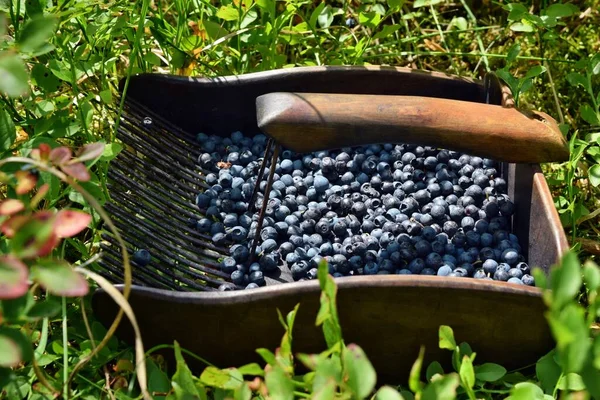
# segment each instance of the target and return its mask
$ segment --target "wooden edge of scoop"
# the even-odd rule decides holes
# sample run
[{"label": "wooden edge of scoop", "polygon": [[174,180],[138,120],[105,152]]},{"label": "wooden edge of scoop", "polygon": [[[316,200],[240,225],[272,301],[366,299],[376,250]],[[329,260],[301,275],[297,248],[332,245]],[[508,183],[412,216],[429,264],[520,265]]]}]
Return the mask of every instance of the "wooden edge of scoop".
[{"label": "wooden edge of scoop", "polygon": [[543,112],[522,112],[517,109],[479,103],[418,96],[402,96],[276,92],[259,96],[256,101],[258,127],[284,147],[302,153],[378,143],[405,143],[441,147],[507,162],[524,163],[538,163],[569,160],[568,146],[555,120]]}]

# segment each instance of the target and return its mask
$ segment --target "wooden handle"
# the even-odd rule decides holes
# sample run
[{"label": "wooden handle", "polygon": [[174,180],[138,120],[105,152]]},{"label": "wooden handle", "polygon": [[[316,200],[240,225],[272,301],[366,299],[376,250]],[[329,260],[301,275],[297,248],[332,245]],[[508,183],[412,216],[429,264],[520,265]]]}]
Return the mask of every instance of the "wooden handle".
[{"label": "wooden handle", "polygon": [[537,112],[524,113],[515,109],[479,103],[428,97],[307,93],[269,93],[256,99],[258,127],[277,142],[285,147],[298,152],[309,152],[378,143],[407,143],[434,146],[465,152],[508,162],[523,163],[536,163],[569,160],[568,146],[554,119],[545,113]]}]

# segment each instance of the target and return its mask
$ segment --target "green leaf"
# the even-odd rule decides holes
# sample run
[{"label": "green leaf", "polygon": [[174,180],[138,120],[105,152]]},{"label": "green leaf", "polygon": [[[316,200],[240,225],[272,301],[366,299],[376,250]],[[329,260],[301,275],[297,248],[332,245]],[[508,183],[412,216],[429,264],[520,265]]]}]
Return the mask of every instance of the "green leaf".
[{"label": "green leaf", "polygon": [[21,361],[21,352],[18,344],[11,338],[0,333],[0,367],[10,368],[11,367],[16,367]]},{"label": "green leaf", "polygon": [[265,381],[270,397],[271,398],[281,400],[294,400],[294,384],[292,380],[280,366],[275,366],[265,374]]},{"label": "green leaf", "polygon": [[425,387],[422,393],[421,400],[456,400],[456,390],[459,385],[459,377],[455,372],[444,376],[440,376]]},{"label": "green leaf", "polygon": [[337,292],[337,287],[333,279],[328,272],[327,262],[324,260],[319,264],[318,271],[318,277],[321,290],[320,303],[320,307],[316,321],[317,326],[322,325],[322,327],[328,348],[332,347],[337,343],[342,341],[342,333],[337,312],[336,300]]},{"label": "green leaf", "polygon": [[61,81],[53,74],[51,70],[41,63],[38,63],[33,66],[31,73],[32,82],[45,92],[50,93],[55,92],[59,90],[61,85]]},{"label": "green leaf", "polygon": [[0,302],[2,309],[1,314],[4,319],[8,322],[16,322],[24,318],[29,309],[32,307],[35,302],[31,293],[27,291],[24,295],[14,299],[5,299]]},{"label": "green leaf", "polygon": [[16,138],[16,130],[12,118],[7,111],[2,108],[0,111],[0,154],[5,152],[9,150],[15,142]]},{"label": "green leaf", "polygon": [[269,350],[265,348],[258,348],[260,349],[256,349],[256,351],[265,361],[268,364],[272,366],[276,365],[276,359],[274,354]]},{"label": "green leaf", "polygon": [[566,78],[569,83],[570,84],[575,87],[579,85],[581,86],[588,91],[590,90],[589,83],[587,79],[582,75],[581,74],[576,72],[572,72],[572,73],[567,74]]},{"label": "green leaf", "polygon": [[486,363],[474,367],[475,375],[476,379],[487,382],[493,382],[498,380],[505,376],[506,372],[507,372],[505,368],[497,364],[491,363]]},{"label": "green leaf", "polygon": [[216,23],[209,20],[202,20],[202,24],[207,34],[212,41],[216,40],[220,38],[229,34],[228,30]]},{"label": "green leaf", "polygon": [[39,301],[35,303],[27,313],[27,317],[33,319],[37,319],[49,317],[53,317],[60,313],[61,309],[61,304],[57,301],[51,298],[44,301]]},{"label": "green leaf", "polygon": [[342,350],[342,356],[344,368],[345,380],[348,385],[354,394],[354,396],[361,399],[366,397],[372,392],[375,387],[377,376],[374,368],[364,352],[360,347],[354,344],[350,344]]},{"label": "green leaf", "polygon": [[[0,337],[4,338],[5,343],[11,342],[17,346],[20,357],[20,361],[26,363],[32,360],[33,356],[33,350],[31,341],[21,330],[14,328],[10,328],[3,326],[0,329]],[[7,350],[7,355],[9,351],[11,354],[14,350],[11,344],[8,346],[13,350]],[[0,355],[0,363],[5,359]],[[5,364],[0,364],[1,366],[5,366]]]},{"label": "green leaf", "polygon": [[457,347],[452,328],[445,325],[441,325],[439,329],[439,348],[442,349],[454,350]]},{"label": "green leaf", "polygon": [[359,13],[359,23],[362,25],[373,29],[374,28],[378,26],[378,25],[381,20],[381,15],[373,11],[374,12],[363,12]]},{"label": "green leaf", "polygon": [[221,6],[219,10],[217,11],[216,15],[217,17],[226,21],[237,21],[239,18],[239,14],[238,9],[231,6],[232,5],[228,5],[226,6]]},{"label": "green leaf", "polygon": [[552,351],[540,358],[536,364],[536,375],[544,392],[548,394],[552,394],[562,372],[560,367],[555,360],[555,350]]},{"label": "green leaf", "polygon": [[510,29],[516,32],[523,32],[530,33],[534,31],[535,29],[531,24],[524,21],[522,22],[516,22],[512,24],[511,23]]},{"label": "green leaf", "polygon": [[475,383],[475,375],[471,358],[469,356],[465,355],[462,360],[460,368],[459,373],[463,388],[465,388],[468,393],[472,393],[472,389]]},{"label": "green leaf", "polygon": [[400,9],[403,5],[405,1],[406,0],[387,0],[388,7],[392,10]]},{"label": "green leaf", "polygon": [[28,79],[28,75],[25,64],[23,62],[17,55],[8,52],[0,53],[0,91],[10,97],[19,97],[28,94],[29,90]]},{"label": "green leaf", "polygon": [[60,260],[45,259],[47,260],[38,260],[31,268],[31,278],[45,288],[51,293],[58,296],[75,297],[85,296],[89,290],[87,282],[83,276],[75,271],[66,261]]},{"label": "green leaf", "polygon": [[533,383],[527,382],[523,382],[515,385],[511,390],[511,395],[505,399],[508,400],[544,400],[544,394],[541,388]]},{"label": "green leaf", "polygon": [[9,299],[16,299],[26,294],[29,287],[28,282],[28,278],[29,272],[27,266],[22,261],[15,257],[10,255],[0,256],[0,299],[4,300]]},{"label": "green leaf", "polygon": [[334,17],[332,10],[332,8],[328,5],[322,9],[322,10],[317,19],[317,21],[320,27],[325,29],[330,27],[333,21]]},{"label": "green leaf", "polygon": [[274,14],[275,10],[275,0],[256,0],[256,3],[260,9],[261,8],[263,11]]},{"label": "green leaf", "polygon": [[393,24],[395,25],[385,25],[382,30],[378,32],[374,35],[373,39],[381,39],[386,37],[392,34],[398,30],[402,27],[398,24]]},{"label": "green leaf", "polygon": [[496,71],[497,76],[505,82],[509,87],[513,96],[516,96],[518,91],[518,87],[519,81],[514,77],[505,69],[500,69]]},{"label": "green leaf", "polygon": [[421,372],[425,350],[424,346],[421,346],[418,357],[411,368],[409,379],[409,387],[412,392],[417,393],[422,390],[422,384],[420,380]]},{"label": "green leaf", "polygon": [[149,392],[153,393],[166,393],[172,390],[171,382],[165,372],[160,369],[154,361],[150,358],[146,358],[146,366],[148,378],[148,388]]},{"label": "green leaf", "polygon": [[334,399],[337,386],[336,382],[332,379],[328,379],[324,384],[319,387],[319,389],[313,391],[311,399],[320,400],[327,400]]},{"label": "green leaf", "polygon": [[176,371],[173,376],[171,384],[177,397],[177,398],[194,399],[199,399],[206,400],[207,396],[205,390],[201,385],[197,385],[193,376],[182,355],[179,343],[175,340],[174,345],[174,350],[176,362]]},{"label": "green leaf", "polygon": [[202,373],[200,377],[200,381],[207,386],[209,386],[224,389],[236,389],[244,382],[242,374],[236,368],[220,369],[209,365]]},{"label": "green leaf", "polygon": [[563,257],[561,261],[561,265],[553,269],[551,273],[552,305],[552,309],[559,309],[573,300],[580,290],[582,282],[580,264],[576,255],[574,252],[567,252]]},{"label": "green leaf", "polygon": [[588,290],[595,291],[600,287],[600,269],[597,264],[590,260],[589,260],[584,264],[583,271],[583,275],[585,284]]},{"label": "green leaf", "polygon": [[38,15],[29,20],[25,24],[20,32],[17,42],[19,48],[22,52],[29,53],[35,52],[49,40],[55,32],[58,22],[57,18],[51,15]]},{"label": "green leaf", "polygon": [[546,72],[546,68],[540,65],[537,65],[528,70],[524,77],[524,79],[532,78],[542,74],[542,73]]},{"label": "green leaf", "polygon": [[540,65],[536,65],[536,66],[532,68],[526,73],[524,78],[523,79],[533,78],[546,72],[546,68]]},{"label": "green leaf", "polygon": [[316,29],[317,27],[316,25],[320,14],[321,14],[323,10],[326,6],[326,2],[320,2],[318,6],[312,12],[308,22],[311,29]]},{"label": "green leaf", "polygon": [[328,385],[330,381],[341,384],[343,378],[342,375],[342,365],[340,356],[337,354],[333,354],[328,358],[320,358],[316,366],[314,375],[312,388],[313,392],[319,391],[323,386]]},{"label": "green leaf", "polygon": [[584,103],[580,108],[580,112],[582,119],[591,125],[600,125],[600,119],[597,112],[587,103]]},{"label": "green leaf", "polygon": [[586,388],[581,376],[575,373],[570,373],[561,377],[560,381],[558,383],[558,389],[563,390],[576,391],[580,391]]},{"label": "green leaf", "polygon": [[510,47],[507,53],[506,64],[509,65],[513,63],[514,62],[521,51],[521,45],[517,43]]},{"label": "green leaf", "polygon": [[436,361],[430,363],[426,370],[426,377],[427,381],[431,381],[432,377],[437,374],[441,375],[445,374],[444,373],[443,369],[440,363]]},{"label": "green leaf", "polygon": [[574,15],[579,9],[575,6],[571,4],[564,4],[556,3],[558,4],[553,4],[546,8],[545,13],[547,15],[555,18],[568,17]]},{"label": "green leaf", "polygon": [[465,17],[453,17],[453,18],[450,23],[450,27],[454,26],[460,30],[467,30],[468,28],[468,23]]},{"label": "green leaf", "polygon": [[591,398],[596,399],[600,398],[600,370],[592,365],[591,360],[589,361],[580,373],[580,375],[586,387],[586,391],[591,395]]},{"label": "green leaf", "polygon": [[416,8],[432,6],[442,3],[445,0],[417,0],[413,3],[413,7]]},{"label": "green leaf", "polygon": [[592,75],[596,75],[600,74],[600,53],[596,53],[591,59],[589,65],[589,70],[590,68]]},{"label": "green leaf", "polygon": [[509,12],[509,14],[507,18],[509,21],[517,21],[521,20],[524,16],[529,14],[528,10],[527,9],[523,4],[517,3],[511,3],[505,6],[505,7]]},{"label": "green leaf", "polygon": [[594,164],[588,171],[590,182],[594,187],[596,187],[600,185],[600,164]]},{"label": "green leaf", "polygon": [[382,386],[377,392],[374,400],[404,400],[403,396],[395,389],[389,386]]},{"label": "green leaf", "polygon": [[264,376],[264,370],[259,364],[255,363],[250,363],[238,368],[238,370],[242,375],[247,376],[245,375],[256,376]]}]

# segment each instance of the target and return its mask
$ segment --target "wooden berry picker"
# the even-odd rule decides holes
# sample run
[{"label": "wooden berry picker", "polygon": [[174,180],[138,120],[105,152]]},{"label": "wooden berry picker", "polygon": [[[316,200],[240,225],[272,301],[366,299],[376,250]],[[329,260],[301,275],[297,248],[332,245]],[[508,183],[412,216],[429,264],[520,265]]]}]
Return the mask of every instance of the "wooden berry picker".
[{"label": "wooden berry picker", "polygon": [[[530,364],[554,346],[543,315],[544,305],[529,270],[536,265],[547,271],[568,247],[544,177],[537,163],[568,160],[568,148],[554,120],[544,113],[520,111],[505,105],[502,86],[492,74],[484,82],[400,68],[322,67],[298,68],[211,79],[198,79],[144,74],[131,78],[119,137],[127,146],[110,168],[112,203],[106,205],[133,254],[133,286],[130,299],[148,346],[179,340],[181,345],[222,368],[257,361],[256,347],[277,348],[282,332],[275,310],[286,312],[301,303],[294,330],[295,352],[319,352],[325,348],[321,333],[314,323],[319,303],[319,284],[314,280],[319,262],[325,258],[338,286],[338,308],[345,340],[361,345],[386,382],[404,382],[421,345],[426,345],[426,360],[447,359],[438,347],[438,326],[450,324],[458,338],[471,344],[481,362],[492,361],[511,368]],[[115,239],[106,233],[100,267],[107,278],[122,283],[123,271]],[[107,325],[113,320],[118,308],[102,290],[92,299],[96,315]],[[124,321],[118,335],[132,341],[132,329]]]}]

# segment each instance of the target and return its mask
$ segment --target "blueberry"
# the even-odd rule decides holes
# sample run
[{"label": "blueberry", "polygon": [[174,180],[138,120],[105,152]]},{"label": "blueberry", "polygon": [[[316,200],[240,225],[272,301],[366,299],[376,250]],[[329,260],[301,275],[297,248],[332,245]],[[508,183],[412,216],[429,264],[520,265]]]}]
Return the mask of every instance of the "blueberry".
[{"label": "blueberry", "polygon": [[409,263],[407,268],[414,274],[420,274],[425,267],[425,263],[423,259],[419,258],[416,258]]},{"label": "blueberry", "polygon": [[487,276],[486,272],[482,269],[478,269],[474,272],[473,277],[473,278],[478,279],[483,279],[487,278]]},{"label": "blueberry", "polygon": [[503,269],[497,269],[495,273],[493,274],[493,278],[494,280],[503,281],[507,282],[510,278],[510,274],[509,276],[508,272]]},{"label": "blueberry", "polygon": [[463,277],[467,277],[469,274],[468,270],[463,267],[458,267],[454,269],[454,270],[449,276]]},{"label": "blueberry", "polygon": [[223,283],[225,284],[221,284],[218,288],[219,291],[234,291],[236,288],[234,284],[228,283]]},{"label": "blueberry", "polygon": [[232,257],[225,257],[221,262],[220,267],[222,271],[228,274],[230,274],[237,270],[236,263],[237,265],[236,260]]},{"label": "blueberry", "polygon": [[150,263],[151,259],[151,254],[148,250],[144,249],[140,249],[136,251],[135,251],[132,256],[132,261],[133,261],[137,264],[142,267],[147,265]]},{"label": "blueberry", "polygon": [[379,268],[378,264],[372,261],[368,261],[364,266],[364,268],[363,270],[365,275],[374,275],[378,273],[379,272]]},{"label": "blueberry", "polygon": [[437,253],[431,252],[433,253],[428,254],[425,260],[425,263],[426,267],[436,270],[443,264],[442,256],[441,256]]},{"label": "blueberry", "polygon": [[520,279],[516,277],[511,277],[506,281],[509,283],[517,284],[522,285],[524,285],[524,282]]},{"label": "blueberry", "polygon": [[524,274],[522,275],[529,274],[530,274],[530,268],[528,264],[524,262],[520,262],[515,266]]},{"label": "blueberry", "polygon": [[230,236],[233,241],[238,243],[246,240],[247,238],[248,233],[247,229],[241,226],[236,226],[230,230],[229,233]]},{"label": "blueberry", "polygon": [[521,279],[522,283],[528,286],[534,286],[535,284],[534,279],[531,275],[527,274],[524,274]]},{"label": "blueberry", "polygon": [[437,274],[439,276],[447,276],[453,271],[451,266],[444,264],[438,269]]},{"label": "blueberry", "polygon": [[356,26],[356,20],[353,18],[350,17],[346,19],[345,23],[348,28],[352,28]]},{"label": "blueberry", "polygon": [[519,257],[518,253],[516,250],[512,249],[508,249],[503,251],[502,256],[502,260],[508,264],[511,265],[516,265],[518,261]]},{"label": "blueberry", "polygon": [[262,271],[254,271],[249,274],[249,279],[250,283],[254,283],[259,286],[263,286],[266,284],[263,273]]},{"label": "blueberry", "polygon": [[520,279],[523,277],[523,273],[520,269],[516,268],[511,268],[508,272],[509,276],[512,277]]},{"label": "blueberry", "polygon": [[239,285],[239,286],[243,285],[245,277],[245,275],[243,271],[239,270],[236,270],[232,272],[230,277],[232,281],[235,285]]},{"label": "blueberry", "polygon": [[297,281],[298,280],[305,277],[307,273],[310,268],[307,262],[302,260],[297,262],[291,266],[291,270],[292,278]]}]

